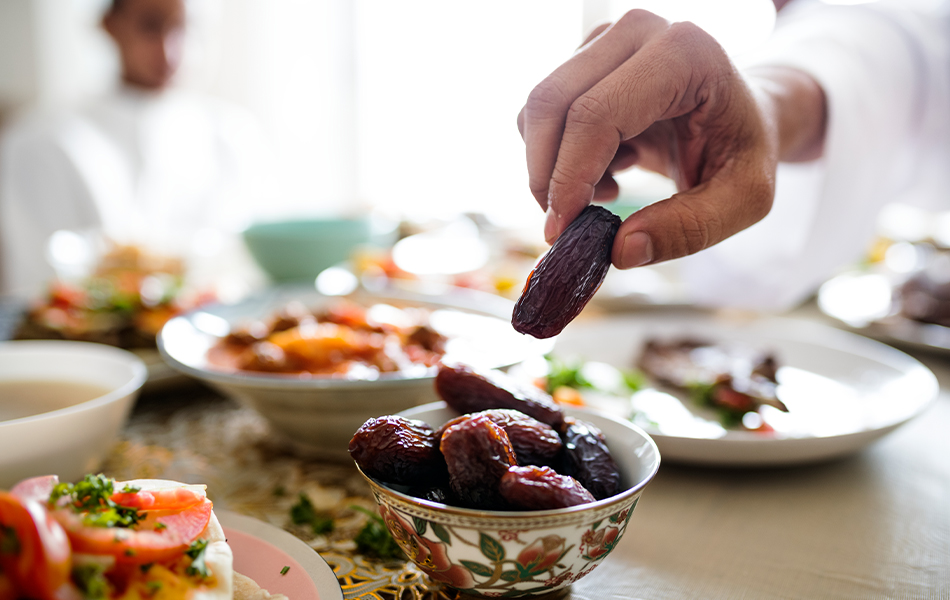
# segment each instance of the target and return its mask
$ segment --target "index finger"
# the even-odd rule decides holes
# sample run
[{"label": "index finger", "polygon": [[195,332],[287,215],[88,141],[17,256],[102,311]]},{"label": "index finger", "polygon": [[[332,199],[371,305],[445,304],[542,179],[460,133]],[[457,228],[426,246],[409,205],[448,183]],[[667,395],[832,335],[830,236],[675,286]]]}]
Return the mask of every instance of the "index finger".
[{"label": "index finger", "polygon": [[541,207],[548,208],[548,188],[557,159],[568,113],[575,100],[621,65],[648,40],[667,27],[666,20],[646,11],[636,10],[627,13],[557,69],[532,91],[519,119],[525,144],[530,189]]},{"label": "index finger", "polygon": [[[592,199],[597,182],[603,177],[621,142],[635,137],[657,122],[686,114],[709,99],[703,96],[710,88],[705,87],[707,81],[718,81],[731,69],[731,65],[711,38],[691,23],[675,23],[662,34],[648,41],[640,50],[572,103],[568,112],[548,190],[549,207],[545,235],[549,241],[557,237]],[[711,52],[711,48],[718,49],[721,55]]]}]

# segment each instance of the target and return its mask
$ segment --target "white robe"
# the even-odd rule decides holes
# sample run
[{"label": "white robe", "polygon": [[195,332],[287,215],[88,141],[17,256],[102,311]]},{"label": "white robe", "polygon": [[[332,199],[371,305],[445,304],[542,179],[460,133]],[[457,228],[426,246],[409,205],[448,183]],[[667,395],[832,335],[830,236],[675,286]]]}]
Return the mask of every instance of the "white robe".
[{"label": "white robe", "polygon": [[0,146],[0,292],[32,297],[42,291],[54,275],[47,256],[47,241],[56,230],[99,231],[120,242],[137,242],[156,249],[188,256],[208,237],[207,231],[236,231],[245,224],[252,202],[259,202],[263,195],[262,138],[253,119],[241,111],[208,98],[177,91],[150,93],[125,87],[78,110],[57,115],[35,114],[23,118],[5,131]]},{"label": "white robe", "polygon": [[778,311],[790,308],[808,297],[823,281],[859,261],[869,250],[877,228],[877,219],[883,205],[898,201],[930,210],[950,210],[950,20],[946,2],[908,2],[892,3],[883,2],[856,6],[833,6],[797,1],[780,14],[775,32],[766,47],[747,63],[792,66],[811,74],[826,91],[829,115],[824,157],[808,164],[780,164],[774,208],[763,221],[710,249],[682,260],[679,269],[691,298],[701,304]]}]

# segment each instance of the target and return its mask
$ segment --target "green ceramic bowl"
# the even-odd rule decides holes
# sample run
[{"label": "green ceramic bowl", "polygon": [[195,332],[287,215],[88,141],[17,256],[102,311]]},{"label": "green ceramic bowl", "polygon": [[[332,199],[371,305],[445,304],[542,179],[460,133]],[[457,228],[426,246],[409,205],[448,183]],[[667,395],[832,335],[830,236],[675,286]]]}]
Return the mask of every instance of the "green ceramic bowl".
[{"label": "green ceramic bowl", "polygon": [[348,259],[355,248],[375,241],[373,224],[370,218],[323,218],[315,219],[256,223],[243,232],[243,238],[252,256],[263,270],[276,282],[312,280],[325,269]]}]

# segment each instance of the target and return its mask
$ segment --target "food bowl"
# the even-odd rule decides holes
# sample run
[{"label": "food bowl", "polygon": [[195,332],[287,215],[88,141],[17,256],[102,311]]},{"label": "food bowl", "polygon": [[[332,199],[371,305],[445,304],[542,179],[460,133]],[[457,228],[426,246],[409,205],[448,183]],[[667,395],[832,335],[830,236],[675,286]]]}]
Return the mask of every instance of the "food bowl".
[{"label": "food bowl", "polygon": [[[529,511],[489,511],[461,508],[412,497],[363,474],[370,485],[387,527],[409,558],[433,579],[472,595],[490,597],[519,597],[566,592],[569,585],[592,571],[616,547],[627,528],[642,491],[659,469],[660,457],[656,445],[645,432],[631,423],[586,410],[566,408],[566,414],[594,424],[603,431],[612,455],[622,472],[624,491],[609,498],[564,509]],[[458,415],[442,401],[402,411],[399,416],[421,420],[436,428]]]},{"label": "food bowl", "polygon": [[[395,413],[410,407],[439,400],[434,391],[435,367],[411,373],[382,374],[375,379],[353,379],[325,376],[305,377],[242,371],[226,371],[209,364],[206,352],[236,325],[271,315],[292,301],[298,301],[310,308],[318,308],[339,299],[321,294],[312,287],[288,286],[274,289],[238,304],[209,306],[172,319],[157,337],[160,351],[170,366],[207,383],[238,402],[255,410],[268,420],[273,430],[299,453],[320,458],[348,461],[347,445],[353,434],[368,418]],[[554,342],[538,340],[517,334],[510,326],[511,302],[496,296],[470,290],[454,289],[436,296],[404,290],[392,289],[378,292],[358,291],[347,298],[364,305],[382,303],[431,309],[432,327],[449,336],[446,357],[487,368],[502,368],[549,351]]]},{"label": "food bowl", "polygon": [[21,403],[14,403],[9,394],[0,394],[0,490],[26,478],[46,474],[56,474],[64,481],[72,481],[96,470],[115,440],[129,413],[140,388],[146,379],[147,371],[142,361],[129,352],[99,344],[63,341],[15,341],[0,343],[0,387],[20,382],[58,386],[42,404],[27,408]]},{"label": "food bowl", "polygon": [[252,225],[243,232],[243,239],[252,256],[265,272],[276,282],[312,280],[323,270],[346,260],[357,247],[366,244],[390,245],[395,239],[395,227],[367,217],[357,218],[328,217],[322,218],[264,222]]}]

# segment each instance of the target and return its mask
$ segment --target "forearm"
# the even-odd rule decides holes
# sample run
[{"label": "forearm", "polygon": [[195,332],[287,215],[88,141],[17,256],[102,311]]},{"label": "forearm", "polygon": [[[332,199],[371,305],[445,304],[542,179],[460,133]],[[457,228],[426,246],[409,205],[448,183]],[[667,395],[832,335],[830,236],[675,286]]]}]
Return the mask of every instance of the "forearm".
[{"label": "forearm", "polygon": [[827,122],[827,102],[823,89],[811,76],[800,70],[788,67],[757,66],[748,70],[744,73],[748,82],[755,91],[766,119],[770,124],[776,139],[778,159],[784,162],[802,162],[820,158],[823,152]]}]

